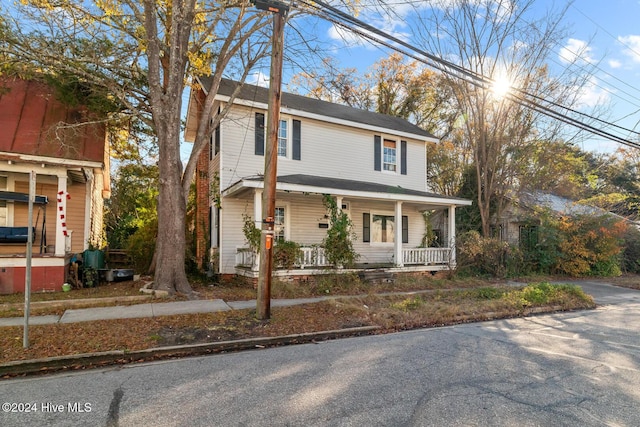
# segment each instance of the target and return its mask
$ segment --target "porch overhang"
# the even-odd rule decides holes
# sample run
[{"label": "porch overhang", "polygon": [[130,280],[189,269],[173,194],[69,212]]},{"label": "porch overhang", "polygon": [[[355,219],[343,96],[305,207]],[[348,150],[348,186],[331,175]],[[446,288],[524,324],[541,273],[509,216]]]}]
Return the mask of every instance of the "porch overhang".
[{"label": "porch overhang", "polygon": [[[466,206],[471,205],[473,201],[454,197],[444,196],[432,193],[409,189],[398,186],[392,186],[383,184],[335,178],[305,175],[277,176],[276,191],[281,192],[286,192],[320,194],[330,194],[336,196],[374,200],[396,201],[429,205],[435,207]],[[244,177],[221,192],[223,197],[236,196],[253,189],[262,189],[264,185],[262,176]]]}]

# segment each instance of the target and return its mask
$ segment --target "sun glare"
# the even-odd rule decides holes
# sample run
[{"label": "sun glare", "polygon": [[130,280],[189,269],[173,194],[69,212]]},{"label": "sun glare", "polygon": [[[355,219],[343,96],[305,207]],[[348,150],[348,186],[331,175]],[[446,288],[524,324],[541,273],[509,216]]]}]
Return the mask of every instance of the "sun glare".
[{"label": "sun glare", "polygon": [[500,100],[507,96],[510,91],[512,87],[512,83],[508,77],[504,75],[499,75],[494,78],[493,83],[491,87],[491,91],[496,99]]}]

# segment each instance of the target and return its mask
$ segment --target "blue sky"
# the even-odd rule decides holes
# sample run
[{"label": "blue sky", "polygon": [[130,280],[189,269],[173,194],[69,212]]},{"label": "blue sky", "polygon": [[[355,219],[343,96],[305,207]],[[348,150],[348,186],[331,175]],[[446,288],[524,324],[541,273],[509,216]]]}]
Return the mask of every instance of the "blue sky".
[{"label": "blue sky", "polygon": [[[594,67],[595,73],[580,95],[585,113],[596,103],[607,104],[608,115],[607,120],[629,129],[640,131],[640,26],[638,22],[640,17],[640,0],[576,0],[569,6],[564,21],[570,35],[554,47],[554,57],[550,59],[549,65],[553,70],[564,66],[579,53],[578,64]],[[389,49],[376,47],[368,43],[362,43],[327,22],[319,22],[312,28],[318,38],[331,44],[331,50],[340,68],[354,67],[363,72],[379,59],[389,55]],[[406,6],[406,1],[398,1],[396,11],[399,17],[382,19],[365,11],[357,18],[369,23],[375,23],[379,28],[411,43],[411,30],[407,23],[410,19],[412,9]],[[594,137],[583,143],[583,149],[601,152],[610,152],[621,146],[617,143]],[[535,0],[533,13],[542,17],[549,8],[562,6],[566,1]],[[633,135],[623,135],[631,139]]]},{"label": "blue sky", "polygon": [[[606,120],[640,133],[640,10],[640,0],[575,0],[568,8],[564,19],[569,35],[555,46],[549,66],[557,69],[566,65],[577,52],[581,52],[578,63],[589,64],[594,67],[595,73],[581,95],[584,111],[589,112],[591,107],[598,102],[607,106]],[[364,43],[356,37],[338,30],[329,22],[312,18],[304,18],[303,22],[293,24],[299,29],[304,28],[309,37],[321,43],[327,54],[333,57],[340,68],[356,68],[363,74],[372,64],[392,53],[389,49]],[[432,3],[436,1],[389,0],[399,5],[394,10],[400,17],[384,18],[363,10],[358,19],[376,25],[381,29],[408,42],[412,42],[408,23],[413,5]],[[611,153],[623,145],[598,137],[591,137],[581,144],[584,150]],[[542,17],[549,8],[557,8],[566,5],[567,1],[535,0],[531,18]],[[268,85],[268,64],[248,82]],[[285,87],[292,74],[301,70],[291,70],[291,64],[285,64],[285,73],[283,83]],[[183,144],[183,157],[188,155],[192,144]],[[627,138],[640,142],[637,136],[623,134]]]}]

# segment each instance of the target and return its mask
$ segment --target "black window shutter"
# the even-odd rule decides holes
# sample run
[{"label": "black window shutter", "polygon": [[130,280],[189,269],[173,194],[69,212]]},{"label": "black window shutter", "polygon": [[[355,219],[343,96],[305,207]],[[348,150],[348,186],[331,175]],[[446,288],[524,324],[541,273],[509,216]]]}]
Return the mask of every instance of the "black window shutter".
[{"label": "black window shutter", "polygon": [[214,155],[216,155],[219,153],[220,149],[220,126],[218,126],[215,130],[215,146]]},{"label": "black window shutter", "polygon": [[402,216],[402,243],[409,243],[409,239],[408,220],[408,216]]},{"label": "black window shutter", "polygon": [[363,213],[363,242],[370,242],[370,214],[368,213]]},{"label": "black window shutter", "polygon": [[264,155],[265,134],[264,123],[265,115],[262,113],[255,113],[255,155]]},{"label": "black window shutter", "polygon": [[298,120],[293,120],[292,149],[292,160],[301,160],[301,122]]},{"label": "black window shutter", "polygon": [[374,170],[379,171],[381,171],[381,162],[382,164],[381,153],[382,149],[381,148],[381,138],[379,135],[375,135],[374,138]]},{"label": "black window shutter", "polygon": [[401,141],[401,174],[406,176],[407,172],[407,141]]}]

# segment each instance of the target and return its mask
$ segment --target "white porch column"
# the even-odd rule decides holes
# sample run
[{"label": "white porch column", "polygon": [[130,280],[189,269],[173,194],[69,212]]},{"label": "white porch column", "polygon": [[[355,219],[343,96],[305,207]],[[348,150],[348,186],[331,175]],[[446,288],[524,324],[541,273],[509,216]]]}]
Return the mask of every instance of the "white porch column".
[{"label": "white porch column", "polygon": [[[63,222],[67,223],[67,200],[66,196],[67,192],[67,175],[58,175],[58,192],[57,196],[61,199],[61,203],[56,203],[56,211],[55,252],[55,256],[65,256],[65,236],[63,232]],[[65,216],[64,220],[60,218],[63,213]],[[60,191],[63,194],[60,196]],[[59,209],[61,206],[62,210]]]},{"label": "white porch column", "polygon": [[336,196],[336,200],[338,212],[339,214],[342,210],[342,203],[343,197],[341,196]]},{"label": "white porch column", "polygon": [[[262,207],[262,201],[263,189],[256,189],[254,193],[254,214],[253,212],[255,226],[256,226],[258,230],[262,230],[262,214],[263,216]],[[252,267],[252,270],[257,271],[260,264],[260,254],[256,252],[255,261]]]},{"label": "white porch column", "polygon": [[394,233],[395,231],[394,242],[394,261],[396,267],[403,267],[404,265],[403,261],[402,244],[402,201],[396,201],[395,208]]},{"label": "white porch column", "polygon": [[455,221],[455,205],[450,205],[448,212],[449,244],[450,249],[451,247],[451,254],[450,258],[452,267],[456,265],[456,248],[455,244],[456,240]]},{"label": "white porch column", "polygon": [[262,229],[262,199],[263,189],[256,189],[254,192],[254,211],[253,213],[255,225],[258,229]]}]

